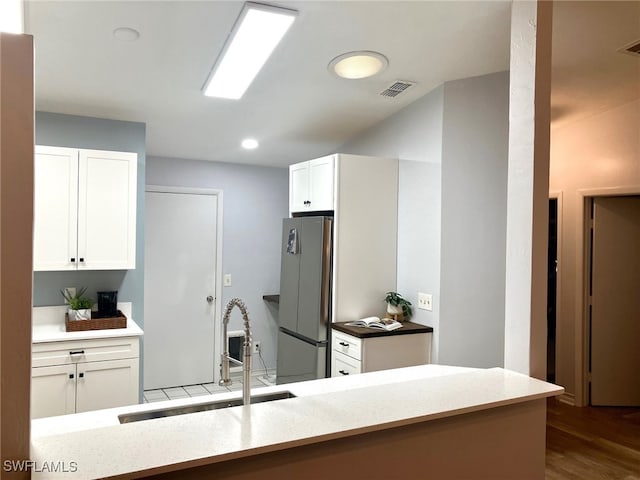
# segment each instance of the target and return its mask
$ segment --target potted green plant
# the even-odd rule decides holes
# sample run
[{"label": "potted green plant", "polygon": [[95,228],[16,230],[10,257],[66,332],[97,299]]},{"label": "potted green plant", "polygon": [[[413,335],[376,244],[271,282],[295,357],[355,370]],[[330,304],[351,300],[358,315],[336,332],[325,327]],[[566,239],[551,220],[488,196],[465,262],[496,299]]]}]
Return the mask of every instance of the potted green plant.
[{"label": "potted green plant", "polygon": [[67,289],[61,290],[62,295],[69,307],[68,314],[70,320],[87,320],[91,319],[91,309],[93,305],[93,301],[89,298],[82,296],[86,291],[86,287],[83,287],[78,290],[75,295],[71,295]]},{"label": "potted green plant", "polygon": [[399,293],[392,291],[386,293],[385,301],[387,304],[387,313],[393,316],[393,318],[397,320],[398,315],[402,314],[403,318],[406,319],[410,318],[412,314],[411,302],[403,298]]}]

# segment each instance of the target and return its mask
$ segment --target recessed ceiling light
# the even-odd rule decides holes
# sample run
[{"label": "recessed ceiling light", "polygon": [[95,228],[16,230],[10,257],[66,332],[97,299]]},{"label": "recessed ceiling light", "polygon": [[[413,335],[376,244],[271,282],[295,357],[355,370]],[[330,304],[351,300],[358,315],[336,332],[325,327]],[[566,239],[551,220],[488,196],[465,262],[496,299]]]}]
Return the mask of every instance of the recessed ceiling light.
[{"label": "recessed ceiling light", "polygon": [[250,138],[248,138],[243,140],[241,144],[243,148],[248,149],[250,150],[255,149],[259,146],[259,144],[257,140]]},{"label": "recessed ceiling light", "polygon": [[233,28],[223,49],[214,66],[204,89],[204,94],[208,96],[233,99],[240,99],[293,22],[298,12],[292,10],[247,2]]},{"label": "recessed ceiling light", "polygon": [[128,27],[120,27],[113,30],[113,35],[116,39],[129,42],[136,41],[140,36],[140,32],[135,29]]},{"label": "recessed ceiling light", "polygon": [[335,58],[329,63],[328,67],[331,72],[343,78],[352,79],[361,79],[373,76],[385,69],[388,65],[388,61],[386,57],[378,52],[370,51],[355,51],[343,54]]},{"label": "recessed ceiling light", "polygon": [[0,32],[19,34],[23,33],[23,4],[22,0],[0,0]]}]

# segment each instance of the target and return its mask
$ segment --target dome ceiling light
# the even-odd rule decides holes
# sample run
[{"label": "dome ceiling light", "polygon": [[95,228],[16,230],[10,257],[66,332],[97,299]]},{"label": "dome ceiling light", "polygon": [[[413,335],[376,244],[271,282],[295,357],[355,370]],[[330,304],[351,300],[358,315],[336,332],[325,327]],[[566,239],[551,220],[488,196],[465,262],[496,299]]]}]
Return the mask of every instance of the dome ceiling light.
[{"label": "dome ceiling light", "polygon": [[356,51],[343,54],[335,58],[329,63],[328,68],[331,72],[340,77],[348,79],[362,79],[370,77],[377,74],[385,69],[388,65],[388,61],[386,57],[378,52],[370,51]]}]

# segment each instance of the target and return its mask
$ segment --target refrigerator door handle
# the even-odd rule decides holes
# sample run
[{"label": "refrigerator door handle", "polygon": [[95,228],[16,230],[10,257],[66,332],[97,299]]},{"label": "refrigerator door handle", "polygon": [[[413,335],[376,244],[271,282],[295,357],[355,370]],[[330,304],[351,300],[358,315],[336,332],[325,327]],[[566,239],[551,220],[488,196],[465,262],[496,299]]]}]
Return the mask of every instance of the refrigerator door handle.
[{"label": "refrigerator door handle", "polygon": [[328,341],[316,341],[314,340],[299,334],[296,332],[287,329],[283,327],[280,327],[280,331],[297,339],[314,346],[328,346]]}]

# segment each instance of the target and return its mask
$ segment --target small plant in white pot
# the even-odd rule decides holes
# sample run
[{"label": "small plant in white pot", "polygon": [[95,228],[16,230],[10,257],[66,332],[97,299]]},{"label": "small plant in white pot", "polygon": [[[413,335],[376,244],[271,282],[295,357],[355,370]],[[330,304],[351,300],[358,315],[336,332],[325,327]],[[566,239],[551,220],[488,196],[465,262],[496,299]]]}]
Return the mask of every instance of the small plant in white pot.
[{"label": "small plant in white pot", "polygon": [[411,302],[403,298],[400,294],[396,292],[391,291],[386,293],[385,301],[387,304],[387,313],[392,316],[396,320],[398,320],[398,316],[401,315],[403,319],[409,319],[412,315]]},{"label": "small plant in white pot", "polygon": [[93,301],[91,299],[82,296],[86,290],[86,287],[82,287],[75,295],[70,295],[67,289],[61,290],[61,292],[66,302],[69,306],[68,315],[70,320],[87,320],[91,319],[91,309],[93,305]]}]

